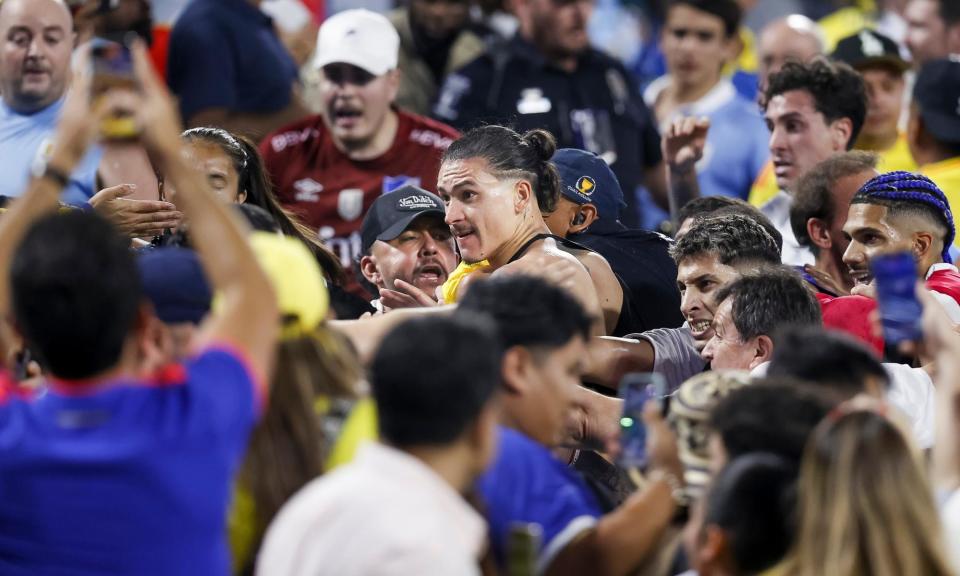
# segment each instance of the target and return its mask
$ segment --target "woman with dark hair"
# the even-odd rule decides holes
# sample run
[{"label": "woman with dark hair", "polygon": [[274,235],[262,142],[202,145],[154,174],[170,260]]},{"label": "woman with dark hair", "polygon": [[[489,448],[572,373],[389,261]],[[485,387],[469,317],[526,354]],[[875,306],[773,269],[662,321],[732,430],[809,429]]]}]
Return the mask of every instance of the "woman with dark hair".
[{"label": "woman with dark hair", "polygon": [[181,136],[187,144],[186,151],[204,175],[212,191],[228,202],[258,206],[268,212],[278,224],[282,233],[300,240],[310,248],[328,279],[337,284],[343,277],[343,271],[339,260],[319,239],[317,234],[302,224],[297,216],[280,206],[275,197],[272,184],[256,146],[248,140],[220,128],[208,127],[199,127],[185,131]]},{"label": "woman with dark hair", "polygon": [[541,213],[554,211],[559,195],[560,179],[556,168],[550,161],[557,147],[553,135],[543,130],[533,130],[521,135],[509,128],[498,126],[483,126],[467,133],[449,147],[443,156],[438,179],[438,193],[446,205],[446,221],[455,237],[463,260],[467,265],[485,263],[484,273],[519,272],[545,276],[571,290],[598,321],[601,317],[597,293],[589,273],[568,250],[563,240],[551,235]]}]

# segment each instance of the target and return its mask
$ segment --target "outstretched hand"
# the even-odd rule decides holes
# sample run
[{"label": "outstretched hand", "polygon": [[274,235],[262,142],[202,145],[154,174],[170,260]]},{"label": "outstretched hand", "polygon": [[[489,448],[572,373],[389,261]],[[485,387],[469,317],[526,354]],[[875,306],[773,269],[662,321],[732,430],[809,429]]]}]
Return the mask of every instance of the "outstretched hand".
[{"label": "outstretched hand", "polygon": [[108,219],[125,235],[131,237],[149,237],[162,234],[165,229],[177,228],[183,216],[172,203],[162,201],[142,200],[125,198],[135,191],[136,186],[128,183],[103,189],[91,198],[90,203],[96,211]]},{"label": "outstretched hand", "polygon": [[414,285],[397,278],[394,282],[395,289],[391,289],[383,288],[379,290],[381,302],[385,307],[391,309],[407,308],[430,307],[439,306],[439,303],[431,295]]},{"label": "outstretched hand", "polygon": [[663,136],[662,143],[662,149],[664,160],[673,172],[685,173],[690,171],[703,156],[710,124],[709,118],[682,117],[675,120]]}]

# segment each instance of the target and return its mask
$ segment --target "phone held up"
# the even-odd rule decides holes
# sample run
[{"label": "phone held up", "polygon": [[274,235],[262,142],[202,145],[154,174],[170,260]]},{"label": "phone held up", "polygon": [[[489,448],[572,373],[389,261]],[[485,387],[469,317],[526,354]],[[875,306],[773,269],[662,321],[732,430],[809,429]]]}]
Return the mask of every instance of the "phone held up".
[{"label": "phone held up", "polygon": [[921,321],[923,309],[916,295],[917,272],[915,259],[910,251],[905,251],[878,255],[872,258],[870,265],[875,284],[884,340],[887,345],[897,345],[904,342],[919,342],[922,338]]},{"label": "phone held up", "polygon": [[669,399],[666,382],[663,376],[657,373],[631,373],[624,376],[620,383],[619,396],[623,401],[623,412],[620,420],[621,436],[621,452],[617,462],[623,469],[642,468],[647,465],[647,453],[646,449],[647,431],[643,419],[644,405],[650,400],[656,400],[661,403],[661,410],[666,411],[666,403]]},{"label": "phone held up", "polygon": [[[132,55],[126,41],[116,41],[111,39],[98,37],[91,41],[92,92],[91,98],[94,102],[111,90],[118,89],[136,90],[137,86]],[[107,140],[132,140],[140,136],[133,110],[120,110],[103,120],[100,129],[101,137]]]}]

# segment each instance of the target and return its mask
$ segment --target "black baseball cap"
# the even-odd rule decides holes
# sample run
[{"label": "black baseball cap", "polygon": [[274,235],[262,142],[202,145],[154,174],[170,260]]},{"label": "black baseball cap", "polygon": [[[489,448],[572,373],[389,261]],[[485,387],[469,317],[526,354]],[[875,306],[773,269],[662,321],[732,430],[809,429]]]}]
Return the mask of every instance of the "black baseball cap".
[{"label": "black baseball cap", "polygon": [[863,68],[877,66],[886,66],[894,69],[901,73],[910,68],[910,64],[902,57],[899,47],[895,41],[888,37],[873,30],[863,29],[857,33],[842,39],[838,42],[831,58],[845,63],[858,70]]},{"label": "black baseball cap", "polygon": [[960,145],[960,61],[954,56],[949,59],[932,60],[924,65],[918,75],[914,89],[914,102],[918,107],[926,130],[940,142]]},{"label": "black baseball cap", "polygon": [[362,249],[364,254],[368,253],[375,241],[391,241],[404,232],[415,219],[423,215],[434,214],[444,218],[445,210],[442,200],[434,194],[415,186],[407,185],[379,197],[375,200],[364,218],[361,228]]}]

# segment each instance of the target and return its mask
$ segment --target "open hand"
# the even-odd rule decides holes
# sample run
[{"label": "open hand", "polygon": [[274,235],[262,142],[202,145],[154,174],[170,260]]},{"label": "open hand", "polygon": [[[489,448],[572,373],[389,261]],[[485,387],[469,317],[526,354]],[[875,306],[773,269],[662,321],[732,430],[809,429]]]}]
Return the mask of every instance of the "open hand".
[{"label": "open hand", "polygon": [[96,211],[109,220],[124,234],[131,237],[149,237],[162,234],[163,230],[177,227],[183,216],[171,202],[129,199],[125,198],[135,191],[135,185],[123,184],[101,190],[89,201]]},{"label": "open hand", "polygon": [[675,120],[663,136],[662,143],[662,149],[664,160],[673,172],[684,173],[689,172],[703,156],[710,124],[709,118],[703,117],[697,118],[691,117],[683,117]]},{"label": "open hand", "polygon": [[379,291],[382,303],[384,307],[392,309],[426,307],[439,306],[439,304],[431,295],[412,284],[396,278],[394,282],[395,289],[390,289],[384,288]]}]

